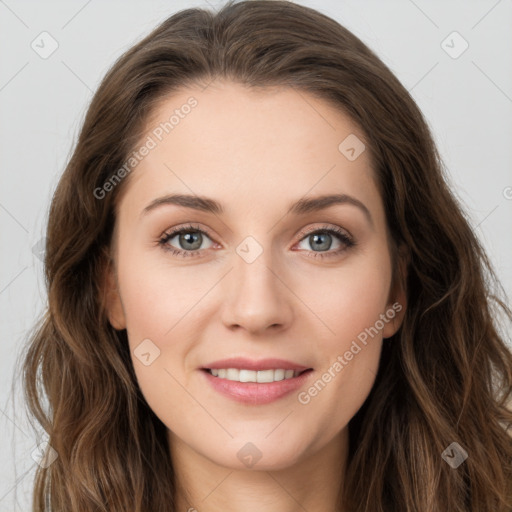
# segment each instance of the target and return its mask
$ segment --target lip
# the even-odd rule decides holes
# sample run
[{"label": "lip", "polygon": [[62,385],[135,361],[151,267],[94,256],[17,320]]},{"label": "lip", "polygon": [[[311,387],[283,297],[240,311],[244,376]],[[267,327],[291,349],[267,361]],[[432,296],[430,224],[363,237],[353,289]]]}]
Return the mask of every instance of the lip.
[{"label": "lip", "polygon": [[[214,376],[205,369],[200,369],[200,372],[211,386],[215,390],[222,395],[240,403],[255,405],[261,405],[270,403],[282,398],[303,386],[314,371],[305,367],[306,371],[296,377],[279,381],[268,383],[242,382],[234,381]],[[235,366],[228,366],[232,368]]]},{"label": "lip", "polygon": [[274,358],[270,358],[259,360],[252,360],[241,357],[234,358],[230,358],[216,361],[208,364],[200,369],[224,369],[231,368],[253,370],[255,371],[273,369],[296,370],[301,371],[309,369],[311,368],[286,360]]}]

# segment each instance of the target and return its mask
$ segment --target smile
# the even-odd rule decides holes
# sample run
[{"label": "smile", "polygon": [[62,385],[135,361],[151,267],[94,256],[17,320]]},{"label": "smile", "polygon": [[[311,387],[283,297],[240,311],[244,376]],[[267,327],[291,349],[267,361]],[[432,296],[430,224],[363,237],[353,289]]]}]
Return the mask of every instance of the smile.
[{"label": "smile", "polygon": [[228,368],[226,369],[206,369],[215,377],[240,382],[269,383],[293,378],[298,376],[304,372],[297,370],[273,369],[260,370],[260,371],[232,368]]}]

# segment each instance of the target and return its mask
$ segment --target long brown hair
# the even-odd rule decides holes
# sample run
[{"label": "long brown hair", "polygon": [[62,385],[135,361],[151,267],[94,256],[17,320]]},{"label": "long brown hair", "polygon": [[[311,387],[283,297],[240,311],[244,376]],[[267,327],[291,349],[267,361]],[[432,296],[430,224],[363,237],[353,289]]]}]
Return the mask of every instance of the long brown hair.
[{"label": "long brown hair", "polygon": [[[285,1],[252,0],[226,4],[218,13],[195,8],[175,13],[115,62],[93,97],[73,153],[54,194],[49,214],[45,263],[48,309],[30,334],[23,360],[23,384],[29,410],[48,434],[50,445],[59,455],[53,463],[37,470],[33,499],[33,511],[42,512],[49,501],[52,511],[165,512],[175,509],[175,477],[167,443],[166,428],[149,407],[139,389],[130,358],[126,330],[116,331],[106,320],[103,279],[109,258],[118,198],[129,179],[122,180],[100,199],[95,193],[117,173],[142,137],[145,123],[157,103],[188,84],[207,84],[219,76],[250,87],[284,86],[307,92],[333,103],[363,130],[379,186],[394,247],[407,247],[407,310],[401,329],[383,345],[381,363],[372,392],[350,423],[350,452],[340,509],[361,512],[432,512],[436,511],[510,512],[512,508],[512,439],[507,430],[512,423],[512,413],[506,406],[512,395],[512,355],[498,326],[512,319],[512,314],[488,258],[446,182],[444,167],[424,117],[407,91],[375,53],[343,26],[315,10]],[[468,458],[455,470],[440,455],[455,441],[468,453]]]}]

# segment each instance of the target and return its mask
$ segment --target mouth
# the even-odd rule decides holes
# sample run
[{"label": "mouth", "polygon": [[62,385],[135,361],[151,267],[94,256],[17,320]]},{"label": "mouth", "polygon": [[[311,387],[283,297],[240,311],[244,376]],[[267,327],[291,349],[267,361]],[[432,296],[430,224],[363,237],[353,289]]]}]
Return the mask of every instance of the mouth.
[{"label": "mouth", "polygon": [[268,368],[261,370],[249,370],[245,368],[238,368],[229,367],[225,368],[200,368],[200,373],[204,375],[206,384],[223,396],[229,399],[246,405],[257,406],[268,404],[292,395],[292,393],[307,385],[314,373],[312,368],[295,369],[291,368]]},{"label": "mouth", "polygon": [[233,357],[225,359],[209,362],[199,369],[204,376],[206,383],[223,396],[235,401],[250,405],[264,405],[291,395],[295,391],[304,386],[310,381],[313,368],[288,360],[277,358],[255,359],[248,357]]},{"label": "mouth", "polygon": [[301,369],[286,369],[282,368],[255,370],[236,368],[202,368],[202,370],[217,378],[243,383],[271,383],[296,378],[305,373],[313,371],[313,368]]}]

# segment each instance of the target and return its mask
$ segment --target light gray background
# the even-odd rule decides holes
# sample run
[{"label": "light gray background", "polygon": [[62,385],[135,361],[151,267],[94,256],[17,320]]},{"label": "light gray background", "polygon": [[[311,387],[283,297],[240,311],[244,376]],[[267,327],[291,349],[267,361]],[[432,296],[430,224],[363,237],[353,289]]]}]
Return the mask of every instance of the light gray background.
[{"label": "light gray background", "polygon": [[[107,1],[94,0],[40,1],[0,0],[0,153],[1,157],[0,228],[1,243],[0,292],[2,356],[0,360],[0,434],[2,439],[0,473],[0,511],[29,510],[31,488],[35,466],[31,453],[36,447],[36,439],[26,420],[18,385],[15,396],[10,392],[16,356],[28,330],[42,310],[46,301],[41,261],[32,249],[43,236],[50,198],[71,151],[87,106],[102,77],[117,57],[172,13],[187,7],[218,7],[222,1]],[[295,2],[315,8],[339,21],[371,47],[395,73],[416,100],[428,121],[450,173],[452,186],[463,203],[479,236],[487,250],[507,293],[512,296],[512,45],[512,0],[434,1],[421,0],[363,1],[308,0]],[[60,46],[49,58],[43,60],[30,46],[42,31],[48,31]],[[468,49],[457,58],[452,58],[440,45],[455,30],[469,43]],[[455,53],[462,48],[461,41],[450,37],[446,42]]]}]

